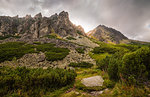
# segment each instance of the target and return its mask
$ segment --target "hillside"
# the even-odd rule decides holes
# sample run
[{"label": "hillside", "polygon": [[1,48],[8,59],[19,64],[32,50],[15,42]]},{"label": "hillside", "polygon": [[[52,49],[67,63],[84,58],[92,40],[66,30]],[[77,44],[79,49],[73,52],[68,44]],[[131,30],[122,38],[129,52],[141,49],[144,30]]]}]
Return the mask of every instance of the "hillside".
[{"label": "hillside", "polygon": [[29,14],[25,17],[21,18],[17,17],[1,16],[0,19],[0,87],[0,93],[1,97],[59,97],[146,97],[150,96],[150,43],[146,42],[131,40],[126,37],[120,32],[112,28],[110,28],[101,25],[91,31],[86,35],[83,28],[80,26],[76,26],[69,20],[69,16],[67,12],[62,11],[61,13],[53,15],[49,17],[42,17],[41,12],[32,18]]}]

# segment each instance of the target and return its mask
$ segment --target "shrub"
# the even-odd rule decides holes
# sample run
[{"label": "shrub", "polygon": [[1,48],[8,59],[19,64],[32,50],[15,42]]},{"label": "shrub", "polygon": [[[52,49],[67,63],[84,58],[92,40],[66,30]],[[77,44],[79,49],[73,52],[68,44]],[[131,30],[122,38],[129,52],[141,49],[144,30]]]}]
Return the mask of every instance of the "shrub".
[{"label": "shrub", "polygon": [[123,58],[123,64],[121,65],[121,69],[120,71],[124,79],[125,78],[126,80],[130,80],[131,83],[131,79],[139,81],[143,81],[141,80],[148,78],[149,75],[150,77],[150,59],[149,61],[150,57],[150,49],[147,47],[143,47],[134,52],[125,54],[125,56]]},{"label": "shrub", "polygon": [[0,36],[0,40],[4,40],[11,37],[16,38],[22,38],[19,36],[7,35],[5,36]]},{"label": "shrub", "polygon": [[47,44],[49,43],[45,44],[41,44],[36,46],[37,51],[39,51],[44,52],[49,51],[53,49],[54,49],[54,44],[49,44],[51,43]]},{"label": "shrub", "polygon": [[45,53],[46,55],[46,59],[49,61],[54,61],[61,60],[66,57],[66,54],[65,53],[61,53],[51,52],[47,52]]},{"label": "shrub", "polygon": [[[65,48],[54,47],[54,44],[43,44],[35,43],[38,45],[32,45],[26,44],[22,42],[7,42],[9,43],[0,44],[0,62],[9,61],[10,61],[14,58],[18,59],[22,57],[24,55],[30,53],[36,53],[40,52],[40,51],[45,53],[46,55],[46,59],[50,61],[60,60],[66,57],[69,53],[69,49]],[[36,47],[36,51],[35,49]]]},{"label": "shrub", "polygon": [[107,79],[105,80],[104,81],[104,85],[108,88],[113,88],[115,86],[115,82],[112,81],[108,79]]},{"label": "shrub", "polygon": [[58,34],[54,33],[49,33],[51,34],[44,36],[49,38],[52,39],[61,39],[61,38]]},{"label": "shrub", "polygon": [[94,65],[93,64],[85,62],[80,62],[82,63],[70,63],[69,66],[74,67],[89,68],[90,68]]},{"label": "shrub", "polygon": [[33,44],[40,45],[42,43],[40,42],[37,41],[33,42]]},{"label": "shrub", "polygon": [[102,70],[107,71],[110,78],[110,79],[114,80],[118,80],[119,78],[119,73],[118,75],[119,67],[122,63],[122,59],[123,55],[124,54],[120,55],[121,53],[118,52],[110,56],[107,56],[103,59],[99,61],[96,61],[98,68]]},{"label": "shrub", "polygon": [[[65,86],[68,85],[72,84],[74,82],[76,75],[77,74],[73,71],[70,71],[62,69],[57,69],[59,68],[54,69],[50,68],[46,69],[36,68],[38,69],[31,69],[23,67],[12,68],[8,67],[1,67],[0,70],[0,92],[1,96],[5,96],[10,93],[10,94],[14,94],[16,93],[20,96],[24,96],[24,94],[28,95],[29,96],[40,96],[40,92],[44,91],[43,92],[44,94],[49,91],[50,92]],[[18,93],[21,92],[20,94]]]},{"label": "shrub", "polygon": [[96,54],[106,53],[113,54],[118,51],[119,51],[117,48],[109,46],[104,46],[100,47],[95,47],[92,52]]},{"label": "shrub", "polygon": [[19,58],[20,58],[25,54],[30,53],[34,53],[35,51],[33,46],[31,45],[25,45],[24,43],[20,42],[10,42],[8,43],[0,44],[0,62],[3,62],[7,60],[7,61],[11,61],[14,57],[18,59]]},{"label": "shrub", "polygon": [[65,48],[54,47],[54,44],[43,44],[36,46],[38,52],[39,51],[45,52],[46,56],[46,59],[49,61],[54,61],[61,60],[66,57],[69,53],[69,49]]},{"label": "shrub", "polygon": [[134,51],[135,51],[141,47],[137,45],[125,44],[119,44],[115,46],[120,47],[122,47],[127,49],[133,52]]},{"label": "shrub", "polygon": [[85,48],[76,48],[76,51],[79,53],[85,54],[84,53]]},{"label": "shrub", "polygon": [[96,63],[99,69],[106,71],[107,71],[107,70],[109,63],[110,57],[106,56],[105,58],[99,61],[98,59],[96,62]]},{"label": "shrub", "polygon": [[95,54],[100,54],[105,53],[114,54],[118,52],[120,53],[124,53],[122,54],[129,52],[129,49],[116,45],[112,45],[108,44],[110,45],[106,44],[101,44],[103,43],[99,44],[100,46],[99,47],[95,47],[92,52]]},{"label": "shrub", "polygon": [[110,57],[109,63],[107,71],[108,71],[108,76],[109,74],[110,79],[114,80],[118,80],[119,79],[119,75],[118,70],[119,72],[119,66],[122,64],[120,59],[114,56]]},{"label": "shrub", "polygon": [[51,39],[56,39],[57,37],[57,35],[55,34],[49,34],[51,35],[47,35],[45,36]]},{"label": "shrub", "polygon": [[72,37],[68,37],[65,39],[72,40],[76,40],[76,39]]}]

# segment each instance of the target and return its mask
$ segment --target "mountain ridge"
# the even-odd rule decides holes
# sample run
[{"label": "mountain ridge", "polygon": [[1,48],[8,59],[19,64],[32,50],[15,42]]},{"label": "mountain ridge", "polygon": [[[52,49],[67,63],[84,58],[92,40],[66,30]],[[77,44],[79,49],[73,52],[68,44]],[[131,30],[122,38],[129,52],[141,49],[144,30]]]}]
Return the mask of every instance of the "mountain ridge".
[{"label": "mountain ridge", "polygon": [[106,43],[112,43],[116,44],[123,43],[128,43],[129,39],[121,33],[121,32],[109,27],[102,25],[97,26],[96,28],[92,30],[87,33],[85,33],[84,29],[79,25],[77,26],[75,25],[70,21],[68,12],[63,11],[58,14],[56,12],[55,14],[50,16],[51,17],[43,17],[41,13],[36,14],[33,18],[31,15],[26,15],[26,16],[21,18],[17,16],[13,17],[7,16],[0,16],[0,36],[5,36],[10,35],[19,36],[25,38],[38,38],[43,37],[52,33],[54,33],[58,35],[63,38],[66,37],[70,36],[73,37],[79,37],[81,36],[93,38]]},{"label": "mountain ridge", "polygon": [[[31,34],[31,35],[33,38],[37,38],[42,37],[51,33],[56,33],[61,36],[64,37],[68,35],[74,36],[78,36],[79,34],[76,32],[81,32],[79,33],[85,35],[85,34],[81,28],[81,27],[76,26],[69,20],[69,16],[68,12],[63,11],[58,14],[55,14],[49,17],[42,17],[42,15],[43,14],[39,13],[33,17],[30,16],[32,15],[26,15],[26,17],[20,18],[19,19],[17,15],[16,17],[2,16],[0,18],[0,34],[1,36],[10,35],[19,35],[21,36],[26,33]],[[82,31],[79,30],[81,29]]]}]

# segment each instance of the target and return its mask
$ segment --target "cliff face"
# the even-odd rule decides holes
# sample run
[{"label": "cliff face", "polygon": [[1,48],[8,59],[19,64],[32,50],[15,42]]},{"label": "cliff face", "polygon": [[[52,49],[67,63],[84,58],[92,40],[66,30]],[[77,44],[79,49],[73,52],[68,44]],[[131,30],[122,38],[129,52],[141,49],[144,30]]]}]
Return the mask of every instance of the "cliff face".
[{"label": "cliff face", "polygon": [[[40,13],[36,15],[33,17],[30,16],[32,15],[26,15],[26,17],[20,18],[17,17],[19,16],[14,17],[2,16],[0,18],[0,34],[1,36],[10,35],[16,35],[23,36],[28,35],[30,34],[32,38],[37,38],[42,37],[51,33],[56,33],[62,37],[64,37],[68,35],[70,35],[74,37],[79,35],[81,32],[82,35],[86,35],[85,34],[82,29],[72,24],[70,20],[69,21],[69,16],[67,12],[62,11],[62,12],[57,15],[58,14],[53,15],[50,17],[42,17],[42,14]],[[79,31],[80,33],[78,33]]]},{"label": "cliff face", "polygon": [[129,39],[120,32],[112,28],[109,28],[103,25],[100,25],[93,30],[87,33],[88,36],[92,38],[95,38],[100,41],[108,43],[113,43],[118,44],[125,40],[127,40]]}]

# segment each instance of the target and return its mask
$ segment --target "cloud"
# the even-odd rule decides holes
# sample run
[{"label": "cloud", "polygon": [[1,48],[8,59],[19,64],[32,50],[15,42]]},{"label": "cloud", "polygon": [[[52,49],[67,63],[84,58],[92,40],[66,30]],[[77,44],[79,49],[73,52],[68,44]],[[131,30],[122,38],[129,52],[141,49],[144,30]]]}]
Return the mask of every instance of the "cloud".
[{"label": "cloud", "polygon": [[150,41],[150,27],[147,25],[150,25],[150,11],[149,13],[150,7],[150,0],[0,0],[0,15],[8,15],[13,16],[17,15],[24,16],[27,14],[31,14],[32,16],[40,12],[45,16],[49,16],[55,13],[58,13],[64,10],[69,12],[71,21],[73,21],[73,23],[82,25],[85,29],[87,31],[91,30],[97,26],[101,24],[103,24],[107,26],[112,27],[120,31],[125,35],[130,38],[139,40]]}]

